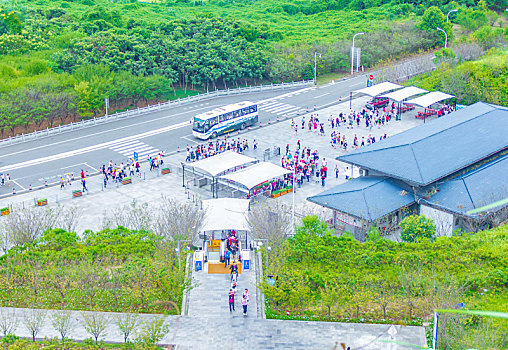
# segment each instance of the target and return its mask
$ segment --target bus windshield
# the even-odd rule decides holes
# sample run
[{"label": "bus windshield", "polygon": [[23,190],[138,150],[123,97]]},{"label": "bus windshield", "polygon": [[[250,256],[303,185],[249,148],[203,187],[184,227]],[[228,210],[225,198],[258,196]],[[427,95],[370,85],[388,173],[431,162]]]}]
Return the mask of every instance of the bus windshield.
[{"label": "bus windshield", "polygon": [[204,131],[204,127],[205,121],[196,118],[194,119],[193,130],[197,131],[202,132]]}]

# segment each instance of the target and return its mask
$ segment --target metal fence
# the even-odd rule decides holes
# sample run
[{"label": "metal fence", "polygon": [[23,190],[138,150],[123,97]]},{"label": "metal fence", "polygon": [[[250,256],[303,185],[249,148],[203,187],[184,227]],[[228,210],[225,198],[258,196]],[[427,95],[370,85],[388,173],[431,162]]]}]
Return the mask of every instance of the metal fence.
[{"label": "metal fence", "polygon": [[312,85],[315,83],[311,80],[295,82],[245,87],[232,89],[218,90],[208,92],[162,103],[151,105],[144,107],[94,118],[77,122],[72,122],[68,124],[42,130],[37,130],[31,133],[18,135],[0,140],[0,146],[26,141],[74,130],[80,128],[90,127],[96,125],[134,116],[145,114],[155,111],[167,109],[178,105],[197,102],[221,96],[244,94],[261,91],[278,90],[295,87]]}]

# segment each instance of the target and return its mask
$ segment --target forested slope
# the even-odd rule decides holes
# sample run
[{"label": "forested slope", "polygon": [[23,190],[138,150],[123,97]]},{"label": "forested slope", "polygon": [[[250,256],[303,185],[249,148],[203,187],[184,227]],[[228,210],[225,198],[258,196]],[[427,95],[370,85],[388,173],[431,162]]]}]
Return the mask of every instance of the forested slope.
[{"label": "forested slope", "polygon": [[440,6],[428,8],[431,3],[377,0],[302,0],[178,1],[170,0],[153,3],[100,0],[50,1],[6,0],[0,6],[0,137],[52,126],[104,113],[104,98],[110,98],[111,112],[201,91],[252,84],[309,79],[313,78],[313,58],[315,50],[322,54],[318,62],[318,73],[346,71],[349,64],[349,49],[352,35],[362,30],[367,34],[356,39],[362,50],[362,63],[367,67],[385,60],[433,48],[443,43],[443,36],[435,30],[436,25],[443,27],[453,39],[453,32],[443,13],[456,7],[469,11],[461,21],[473,29],[498,18],[489,6],[497,10],[500,2],[473,2],[461,4],[445,1],[431,2]]}]

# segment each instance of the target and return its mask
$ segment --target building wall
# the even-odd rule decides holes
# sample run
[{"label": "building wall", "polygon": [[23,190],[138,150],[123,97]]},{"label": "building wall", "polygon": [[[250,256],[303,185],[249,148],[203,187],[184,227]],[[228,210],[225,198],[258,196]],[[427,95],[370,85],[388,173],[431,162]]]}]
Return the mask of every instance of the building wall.
[{"label": "building wall", "polygon": [[453,233],[454,225],[454,215],[422,204],[420,207],[420,213],[426,217],[433,220],[436,227],[436,236],[444,236],[451,237]]}]

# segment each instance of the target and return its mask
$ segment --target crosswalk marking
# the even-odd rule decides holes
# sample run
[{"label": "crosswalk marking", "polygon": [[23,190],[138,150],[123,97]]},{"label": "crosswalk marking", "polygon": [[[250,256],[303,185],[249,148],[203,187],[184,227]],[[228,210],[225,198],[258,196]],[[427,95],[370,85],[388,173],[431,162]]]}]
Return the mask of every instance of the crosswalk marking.
[{"label": "crosswalk marking", "polygon": [[107,147],[111,150],[121,154],[129,157],[133,157],[135,151],[138,153],[138,157],[140,158],[144,156],[160,154],[160,150],[156,148],[137,140],[132,140],[130,141],[124,142],[112,145],[113,146]]},{"label": "crosswalk marking", "polygon": [[282,115],[290,117],[305,113],[308,111],[304,108],[300,107],[275,101],[264,102],[259,104],[260,110],[264,112],[269,112],[278,115]]}]

